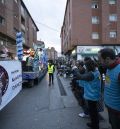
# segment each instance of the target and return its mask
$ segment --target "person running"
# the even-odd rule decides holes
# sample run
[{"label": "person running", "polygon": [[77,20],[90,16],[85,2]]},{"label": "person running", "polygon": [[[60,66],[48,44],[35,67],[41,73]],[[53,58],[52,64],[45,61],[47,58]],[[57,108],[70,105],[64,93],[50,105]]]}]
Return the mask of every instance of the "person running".
[{"label": "person running", "polygon": [[107,48],[103,48],[105,49],[100,50],[98,54],[99,61],[105,66],[106,66],[107,70],[105,79],[104,94],[104,101],[106,106],[107,106],[109,118],[109,121],[112,127],[112,129],[120,129],[120,65],[118,61],[116,59],[115,53],[113,49]]}]

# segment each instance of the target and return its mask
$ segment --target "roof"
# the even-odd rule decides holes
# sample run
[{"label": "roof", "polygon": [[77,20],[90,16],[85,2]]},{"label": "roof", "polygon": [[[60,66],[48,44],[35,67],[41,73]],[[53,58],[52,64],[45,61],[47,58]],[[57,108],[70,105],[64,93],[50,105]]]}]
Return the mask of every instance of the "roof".
[{"label": "roof", "polygon": [[23,1],[24,0],[21,0],[21,3],[27,12],[34,24],[37,30],[38,32],[39,30],[36,24],[33,19],[26,6]]}]

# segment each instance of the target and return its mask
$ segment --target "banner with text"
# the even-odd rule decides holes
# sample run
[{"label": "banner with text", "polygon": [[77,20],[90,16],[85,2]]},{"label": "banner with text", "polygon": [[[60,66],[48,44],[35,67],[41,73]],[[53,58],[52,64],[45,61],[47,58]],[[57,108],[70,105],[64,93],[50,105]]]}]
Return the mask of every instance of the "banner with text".
[{"label": "banner with text", "polygon": [[21,63],[18,61],[0,61],[0,110],[5,106],[20,92],[22,88],[22,72]]}]

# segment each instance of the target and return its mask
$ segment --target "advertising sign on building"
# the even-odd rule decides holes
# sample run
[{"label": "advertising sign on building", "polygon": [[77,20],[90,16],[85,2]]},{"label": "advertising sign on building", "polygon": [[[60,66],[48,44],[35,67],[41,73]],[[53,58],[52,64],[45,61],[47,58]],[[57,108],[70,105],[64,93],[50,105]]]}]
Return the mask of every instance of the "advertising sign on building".
[{"label": "advertising sign on building", "polygon": [[98,52],[102,47],[100,46],[77,46],[77,60],[81,60],[82,59],[86,56],[91,56],[89,57],[93,56],[97,56]]},{"label": "advertising sign on building", "polygon": [[21,90],[22,88],[22,74],[21,63],[18,61],[1,61],[0,64],[0,110],[8,104]]},{"label": "advertising sign on building", "polygon": [[98,51],[102,48],[99,46],[77,46],[77,53],[84,54],[94,54],[98,53]]}]

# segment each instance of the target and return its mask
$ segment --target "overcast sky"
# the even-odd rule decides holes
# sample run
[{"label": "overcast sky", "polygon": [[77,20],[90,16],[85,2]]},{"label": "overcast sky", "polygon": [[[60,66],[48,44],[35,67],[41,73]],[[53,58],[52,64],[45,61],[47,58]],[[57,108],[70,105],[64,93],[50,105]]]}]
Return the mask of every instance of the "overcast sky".
[{"label": "overcast sky", "polygon": [[68,0],[23,0],[30,13],[39,29],[38,36],[37,35],[38,40],[41,40],[45,42],[46,47],[55,47],[55,49],[59,52],[61,51],[60,36],[61,27],[63,23],[64,14],[65,10],[66,2]]}]

